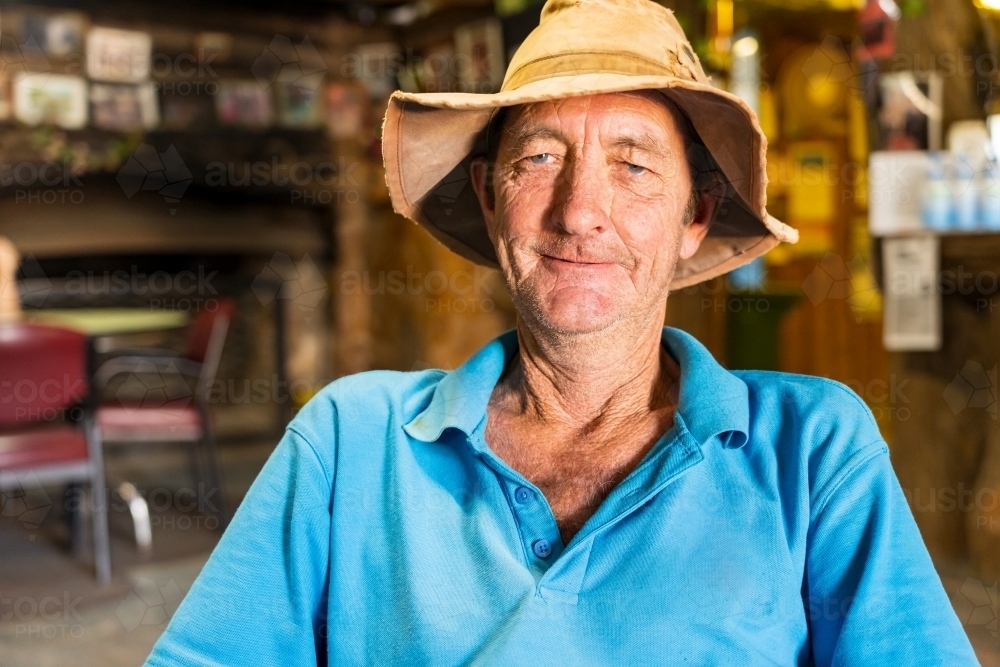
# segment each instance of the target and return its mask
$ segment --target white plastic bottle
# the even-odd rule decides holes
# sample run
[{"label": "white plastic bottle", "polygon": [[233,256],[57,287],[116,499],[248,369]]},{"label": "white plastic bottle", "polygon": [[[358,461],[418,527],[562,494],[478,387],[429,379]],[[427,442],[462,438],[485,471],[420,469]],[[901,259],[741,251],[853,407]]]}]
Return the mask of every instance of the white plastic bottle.
[{"label": "white plastic bottle", "polygon": [[953,215],[952,197],[945,178],[945,166],[941,153],[930,153],[929,158],[928,171],[922,195],[921,215],[924,226],[930,229],[941,231],[948,229],[951,224]]},{"label": "white plastic bottle", "polygon": [[977,228],[979,216],[978,211],[979,189],[975,170],[969,162],[960,156],[954,164],[952,182],[952,189],[954,200],[954,229],[969,231]]},{"label": "white plastic bottle", "polygon": [[996,231],[1000,231],[1000,167],[995,160],[990,160],[981,183],[982,187],[980,197],[980,226],[985,229]]}]

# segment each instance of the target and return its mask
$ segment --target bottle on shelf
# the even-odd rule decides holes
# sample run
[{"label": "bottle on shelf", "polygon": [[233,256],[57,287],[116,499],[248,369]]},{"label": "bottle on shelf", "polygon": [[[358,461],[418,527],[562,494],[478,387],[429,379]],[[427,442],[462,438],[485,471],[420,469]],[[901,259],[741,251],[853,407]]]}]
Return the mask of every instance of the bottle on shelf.
[{"label": "bottle on shelf", "polygon": [[989,159],[982,180],[982,184],[980,204],[980,221],[982,228],[993,231],[1000,231],[1000,167],[995,159]]},{"label": "bottle on shelf", "polygon": [[938,152],[932,152],[930,156],[927,175],[922,195],[921,210],[921,215],[924,226],[930,229],[942,231],[950,228],[953,217],[953,206],[952,195],[946,180],[946,170],[943,155]]},{"label": "bottle on shelf", "polygon": [[952,169],[951,189],[953,196],[953,227],[958,230],[970,231],[976,229],[979,223],[979,193],[981,189],[981,182],[977,177],[977,172],[970,162],[961,156],[957,156]]}]

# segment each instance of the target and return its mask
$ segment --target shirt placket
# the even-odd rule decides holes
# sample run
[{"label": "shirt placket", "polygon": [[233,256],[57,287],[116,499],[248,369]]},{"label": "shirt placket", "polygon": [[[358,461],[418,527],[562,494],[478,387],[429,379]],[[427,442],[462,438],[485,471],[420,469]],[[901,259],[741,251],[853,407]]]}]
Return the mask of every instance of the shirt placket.
[{"label": "shirt placket", "polygon": [[663,437],[651,451],[649,456],[610,494],[568,545],[563,544],[553,512],[542,492],[488,449],[481,429],[476,429],[469,441],[493,470],[502,486],[517,527],[520,544],[528,567],[535,578],[539,594],[575,604],[591,549],[594,536],[626,517],[647,502],[667,485],[704,458],[701,448],[681,424]]}]

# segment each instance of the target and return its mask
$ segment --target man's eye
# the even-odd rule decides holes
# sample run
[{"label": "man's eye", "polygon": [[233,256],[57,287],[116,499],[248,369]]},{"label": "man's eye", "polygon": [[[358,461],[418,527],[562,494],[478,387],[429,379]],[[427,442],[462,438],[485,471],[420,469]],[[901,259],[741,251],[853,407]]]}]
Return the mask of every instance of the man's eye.
[{"label": "man's eye", "polygon": [[549,158],[552,157],[551,154],[545,153],[529,156],[529,160],[534,164],[543,164],[547,163]]},{"label": "man's eye", "polygon": [[641,174],[647,171],[645,167],[631,163],[625,162],[626,165],[629,172],[633,174]]}]

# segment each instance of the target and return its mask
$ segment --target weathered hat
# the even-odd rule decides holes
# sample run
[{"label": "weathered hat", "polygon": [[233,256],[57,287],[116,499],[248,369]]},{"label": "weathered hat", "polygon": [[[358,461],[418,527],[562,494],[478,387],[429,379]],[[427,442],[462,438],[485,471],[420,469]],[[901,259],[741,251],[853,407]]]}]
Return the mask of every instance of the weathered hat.
[{"label": "weathered hat", "polygon": [[711,85],[672,11],[648,0],[548,0],[542,9],[540,24],[516,50],[499,93],[392,93],[383,124],[383,155],[391,200],[395,211],[421,224],[446,246],[478,264],[499,266],[469,176],[469,162],[486,151],[485,130],[497,108],[582,95],[650,89],[661,91],[684,112],[723,174],[728,192],[697,254],[678,265],[671,287],[677,289],[719,276],[758,257],[782,241],[796,242],[799,233],[766,213],[766,140],[752,110],[740,99]]}]

